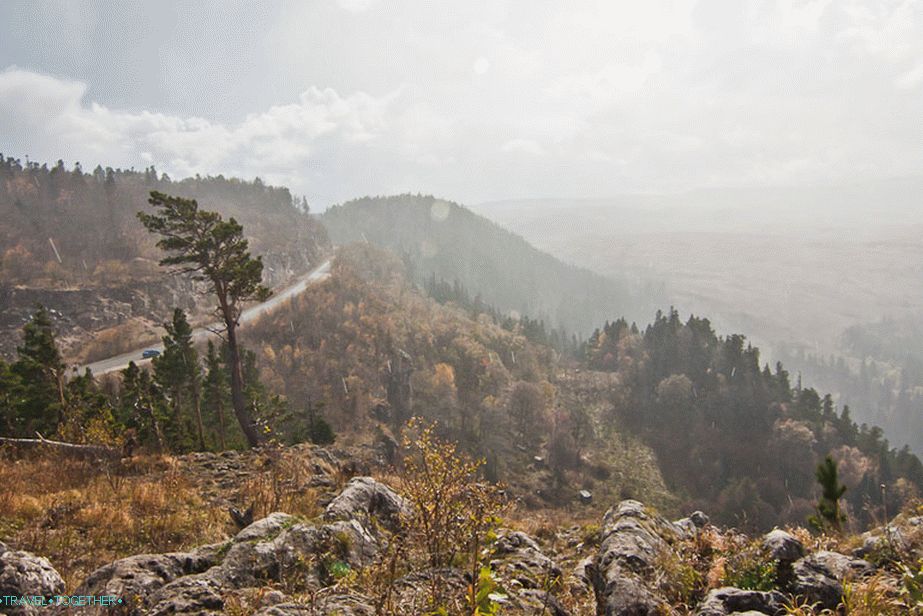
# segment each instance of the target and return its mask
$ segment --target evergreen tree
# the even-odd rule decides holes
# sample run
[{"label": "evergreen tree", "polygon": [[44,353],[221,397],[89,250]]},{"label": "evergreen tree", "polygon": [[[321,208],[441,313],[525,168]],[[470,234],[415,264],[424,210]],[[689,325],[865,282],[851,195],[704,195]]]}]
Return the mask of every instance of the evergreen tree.
[{"label": "evergreen tree", "polygon": [[227,369],[223,362],[220,354],[212,341],[208,341],[205,363],[206,372],[203,384],[203,406],[210,419],[214,419],[217,430],[217,440],[219,448],[224,451],[227,447],[227,440],[225,416],[225,410],[229,405],[230,390],[228,384]]},{"label": "evergreen tree", "polygon": [[308,438],[312,443],[320,445],[326,445],[333,444],[336,438],[333,429],[329,423],[318,413],[313,404],[309,401],[307,406],[308,424]]},{"label": "evergreen tree", "polygon": [[160,389],[150,376],[148,371],[140,369],[134,362],[130,362],[127,368],[122,371],[122,387],[117,407],[117,420],[135,436],[140,444],[153,447],[158,451],[164,451],[165,447],[162,425],[167,416],[165,410],[166,402]]},{"label": "evergreen tree", "polygon": [[50,435],[55,432],[63,418],[66,408],[64,381],[65,365],[57,348],[49,313],[43,306],[39,306],[23,330],[23,344],[17,348],[18,358],[10,367],[10,371],[17,381],[12,408],[14,434],[31,437],[37,432]]},{"label": "evergreen tree", "polygon": [[846,520],[846,516],[841,512],[840,501],[846,491],[846,487],[839,483],[837,464],[829,454],[822,463],[817,466],[816,473],[817,481],[822,490],[822,495],[816,507],[817,515],[810,518],[811,524],[820,530],[824,528],[831,528],[838,532],[842,531],[842,523]]},{"label": "evergreen tree", "polygon": [[149,202],[159,212],[155,214],[138,213],[139,218],[148,231],[162,236],[156,245],[171,254],[160,261],[161,265],[180,266],[178,271],[193,274],[195,278],[209,283],[217,301],[217,312],[224,323],[228,348],[232,403],[239,423],[251,447],[258,445],[261,439],[246,402],[237,329],[243,303],[252,300],[265,300],[271,292],[261,284],[263,265],[260,257],[252,257],[241,226],[233,217],[225,221],[220,214],[199,209],[197,200],[175,197],[153,191]]},{"label": "evergreen tree", "polygon": [[197,352],[193,344],[192,329],[183,310],[175,307],[172,322],[163,325],[168,334],[162,338],[164,350],[161,355],[153,359],[154,379],[169,396],[173,412],[168,428],[173,446],[181,446],[186,440],[186,408],[190,409],[195,422],[199,449],[205,450],[204,430],[200,405],[200,392],[201,378]]}]

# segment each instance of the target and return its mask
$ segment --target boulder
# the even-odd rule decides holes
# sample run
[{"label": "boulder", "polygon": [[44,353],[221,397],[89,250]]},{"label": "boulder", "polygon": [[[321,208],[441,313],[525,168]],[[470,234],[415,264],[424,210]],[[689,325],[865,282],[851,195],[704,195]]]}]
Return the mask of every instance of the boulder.
[{"label": "boulder", "polygon": [[[65,583],[60,575],[46,558],[36,556],[28,552],[12,550],[0,542],[0,596],[36,596],[51,597],[63,594],[65,589]],[[29,615],[47,612],[48,607],[37,606],[8,607],[10,615]]]},{"label": "boulder", "polygon": [[553,560],[543,553],[537,542],[527,534],[519,531],[501,530],[493,547],[493,558],[490,565],[497,580],[508,594],[504,608],[504,613],[515,614],[531,614],[543,612],[552,616],[567,616],[568,614],[553,594],[562,588],[563,572]]},{"label": "boulder", "polygon": [[254,616],[325,616],[334,614],[340,616],[375,616],[376,612],[370,600],[360,595],[352,594],[343,594],[318,598],[313,606],[309,605],[292,603],[284,603],[271,606],[257,612]]},{"label": "boulder", "polygon": [[[356,520],[342,521],[319,525],[302,524],[286,514],[272,514],[240,531],[234,539],[218,546],[208,546],[186,553],[134,556],[114,562],[95,571],[80,587],[81,594],[112,594],[126,599],[125,611],[130,614],[223,614],[224,595],[237,589],[259,587],[274,582],[295,579],[306,590],[317,590],[333,582],[332,565],[348,570],[365,566],[373,561],[378,551],[377,541]],[[100,608],[86,608],[78,612],[84,614],[104,613]]]},{"label": "boulder", "polygon": [[783,614],[786,597],[782,593],[775,591],[767,592],[751,590],[745,590],[732,587],[724,587],[710,591],[695,612],[696,616],[728,616],[734,614],[751,614],[772,615]]},{"label": "boulder", "polygon": [[165,585],[181,577],[206,570],[213,563],[203,560],[199,560],[186,553],[169,553],[167,554],[145,554],[132,556],[115,561],[92,572],[77,589],[76,594],[101,596],[106,595],[120,597],[130,605],[138,604]]},{"label": "boulder", "polygon": [[763,547],[773,560],[779,561],[781,563],[792,563],[804,556],[804,546],[799,540],[789,533],[783,530],[775,529],[764,535],[762,542]]},{"label": "boulder", "polygon": [[524,588],[549,588],[559,582],[563,575],[561,569],[548,557],[543,553],[535,540],[523,532],[503,530],[498,533],[498,538],[494,545],[494,558],[490,563],[493,571],[505,580],[514,580]]},{"label": "boulder", "polygon": [[868,574],[873,571],[872,565],[866,561],[827,551],[820,551],[802,558],[793,564],[794,577],[790,589],[793,595],[800,597],[811,603],[818,603],[825,609],[835,609],[842,599],[843,593],[842,582],[846,579],[854,579]]},{"label": "boulder", "polygon": [[376,522],[394,533],[400,529],[402,517],[410,516],[410,509],[404,499],[390,488],[370,477],[356,477],[351,480],[343,491],[327,505],[323,516],[328,520],[357,520],[368,528],[373,528]]}]

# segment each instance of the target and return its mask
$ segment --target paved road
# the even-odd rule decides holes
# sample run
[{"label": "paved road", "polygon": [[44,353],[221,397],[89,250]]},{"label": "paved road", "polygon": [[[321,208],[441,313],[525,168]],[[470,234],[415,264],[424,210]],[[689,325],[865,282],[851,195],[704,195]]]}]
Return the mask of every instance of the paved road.
[{"label": "paved road", "polygon": [[[285,288],[274,293],[267,301],[249,308],[243,311],[239,320],[242,325],[252,321],[264,314],[272,311],[287,300],[301,293],[309,286],[327,278],[330,270],[332,260],[328,259],[297,282]],[[84,372],[85,368],[89,368],[95,376],[124,369],[132,361],[139,365],[147,364],[151,359],[141,359],[142,352],[147,349],[154,349],[163,352],[163,343],[156,343],[116,356],[94,362],[78,368],[80,375]],[[214,329],[223,328],[223,324],[216,323],[209,326],[195,329],[193,333],[194,343],[204,342]]]}]

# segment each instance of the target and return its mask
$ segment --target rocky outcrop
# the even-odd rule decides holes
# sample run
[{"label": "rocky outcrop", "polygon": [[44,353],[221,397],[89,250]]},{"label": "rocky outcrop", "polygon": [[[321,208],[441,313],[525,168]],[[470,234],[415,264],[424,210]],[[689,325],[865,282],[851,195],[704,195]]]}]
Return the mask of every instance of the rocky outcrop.
[{"label": "rocky outcrop", "polygon": [[866,561],[830,551],[820,551],[802,558],[793,564],[794,578],[791,587],[792,594],[827,609],[835,609],[843,598],[843,580],[856,580],[873,572],[873,566]]},{"label": "rocky outcrop", "polygon": [[[496,589],[489,599],[511,616],[534,614],[566,616],[586,613],[594,599],[596,616],[637,616],[691,613],[700,616],[782,615],[792,598],[834,611],[842,600],[844,583],[860,580],[876,570],[868,561],[831,551],[810,551],[794,534],[776,528],[754,542],[735,532],[721,533],[700,511],[673,523],[634,500],[625,500],[607,511],[598,530],[589,533],[577,526],[559,532],[549,548],[521,530],[500,529],[488,547],[490,558],[486,571]],[[431,569],[415,565],[384,572],[395,541],[402,540],[409,505],[398,493],[370,477],[356,477],[328,504],[322,516],[311,522],[283,513],[274,513],[243,528],[230,540],[184,552],[130,556],[98,568],[72,594],[119,597],[121,614],[196,614],[202,616],[222,614],[245,602],[247,613],[268,616],[339,614],[343,616],[367,616],[380,613],[411,614],[430,611],[432,592],[461,606],[479,571],[451,567]],[[0,542],[0,592],[4,595],[52,595],[64,592],[64,582],[46,559],[8,549]],[[739,546],[748,566],[774,564],[774,577],[751,582],[764,590],[726,586],[704,588],[703,581],[727,583],[710,577],[714,571],[730,573],[734,555],[727,546]],[[337,582],[374,565],[371,576],[394,575],[390,584],[361,587]],[[68,614],[103,614],[111,608],[70,608]],[[677,600],[677,580],[697,579]],[[909,537],[919,529],[902,521],[901,531]],[[15,614],[33,614],[37,608],[18,609]],[[747,579],[723,574],[724,579]]]},{"label": "rocky outcrop", "polygon": [[685,535],[690,529],[672,523],[650,512],[639,502],[627,499],[608,511],[604,516],[599,550],[588,570],[596,598],[598,616],[639,616],[661,614],[667,609],[665,600],[658,594],[652,581],[658,555],[670,549],[669,542]]},{"label": "rocky outcrop", "polygon": [[349,482],[344,490],[327,505],[324,514],[326,520],[357,520],[369,528],[374,528],[378,523],[392,532],[399,532],[403,518],[409,516],[410,510],[404,499],[390,488],[370,477],[355,477]]},{"label": "rocky outcrop", "polygon": [[803,556],[805,551],[803,545],[796,537],[785,531],[779,529],[775,529],[763,536],[762,544],[771,559],[783,563],[793,563]]},{"label": "rocky outcrop", "polygon": [[[0,597],[20,597],[25,596],[50,598],[62,594],[65,589],[64,581],[48,560],[24,551],[11,550],[4,544],[0,542]],[[37,614],[47,611],[47,607],[26,605],[22,606],[4,605],[5,613],[13,615],[26,615]]]},{"label": "rocky outcrop", "polygon": [[[316,590],[328,585],[337,576],[373,563],[378,551],[377,542],[361,524],[354,520],[315,525],[302,523],[287,514],[275,513],[245,528],[229,543],[198,549],[189,553],[136,556],[120,560],[97,570],[81,585],[80,592],[87,594],[111,594],[123,598],[131,614],[221,614],[224,606],[224,597],[231,591],[296,580],[300,588]],[[94,613],[94,609],[85,609],[82,613]]]}]

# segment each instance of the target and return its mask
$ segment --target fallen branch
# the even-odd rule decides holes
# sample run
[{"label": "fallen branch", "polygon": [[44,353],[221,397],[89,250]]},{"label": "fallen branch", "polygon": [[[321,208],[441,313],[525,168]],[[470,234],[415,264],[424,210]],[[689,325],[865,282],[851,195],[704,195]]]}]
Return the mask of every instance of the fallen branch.
[{"label": "fallen branch", "polygon": [[37,434],[38,438],[22,438],[0,437],[0,445],[10,445],[15,447],[32,448],[40,448],[45,447],[55,451],[79,457],[113,458],[117,459],[121,457],[121,450],[114,448],[98,445],[88,445],[71,443],[46,439],[41,434]]}]

